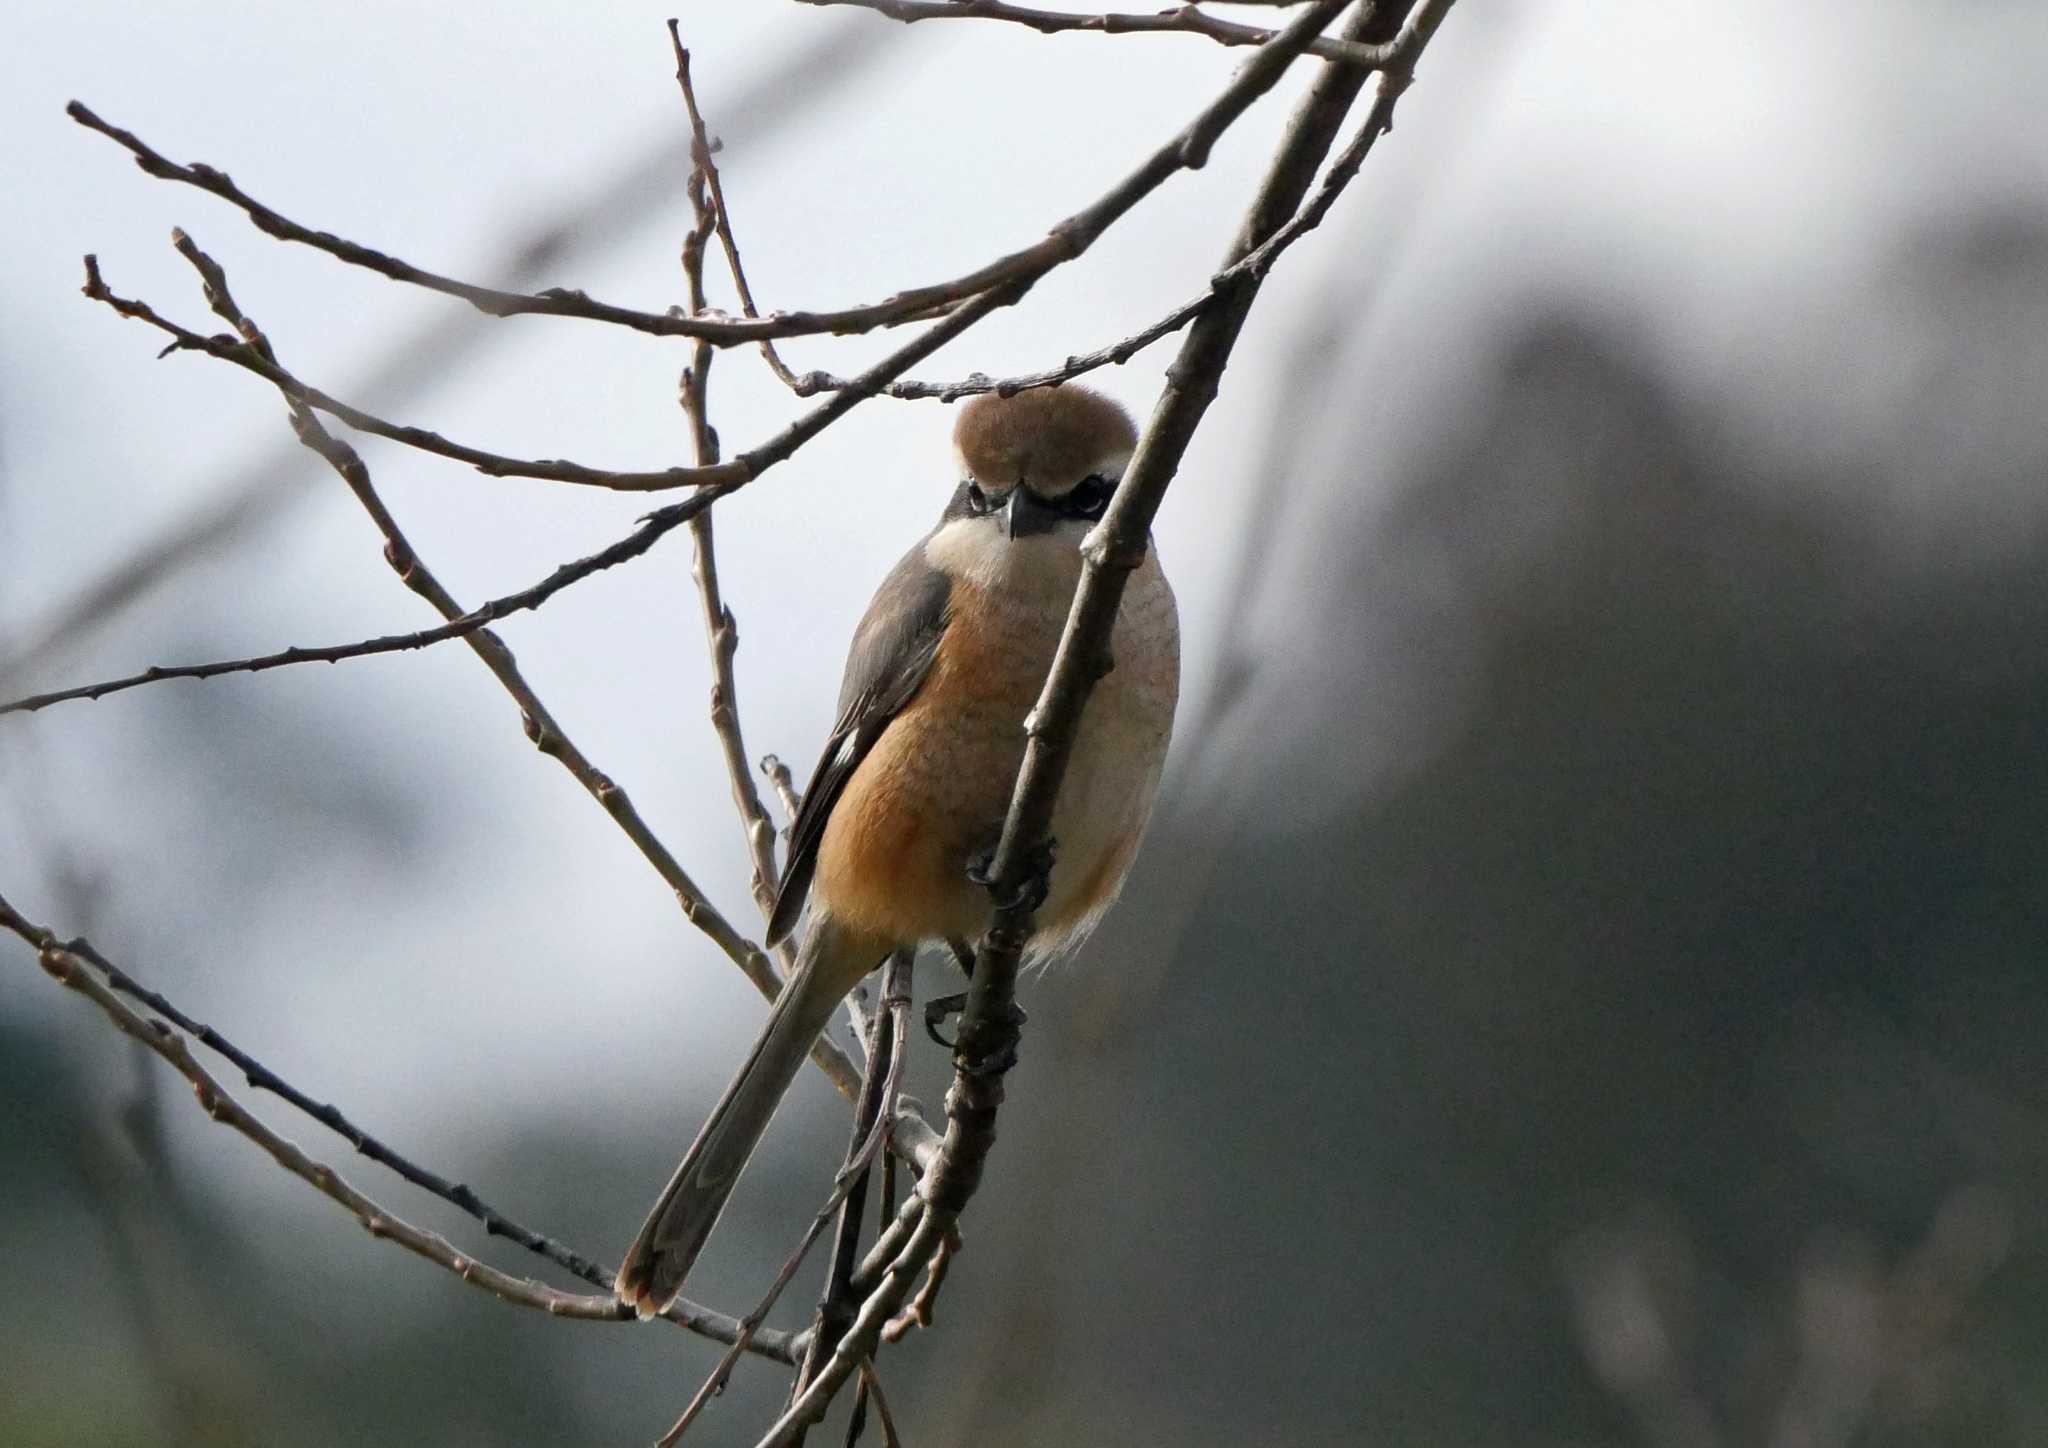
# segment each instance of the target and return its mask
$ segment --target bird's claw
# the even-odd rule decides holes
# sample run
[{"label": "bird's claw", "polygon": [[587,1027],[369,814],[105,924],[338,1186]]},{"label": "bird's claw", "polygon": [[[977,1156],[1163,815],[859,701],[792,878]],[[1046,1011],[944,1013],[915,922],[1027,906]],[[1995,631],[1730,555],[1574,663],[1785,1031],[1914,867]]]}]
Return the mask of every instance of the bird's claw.
[{"label": "bird's claw", "polygon": [[1025,910],[1034,913],[1049,897],[1051,872],[1057,856],[1057,841],[1050,837],[1028,849],[1025,856],[1024,871],[1015,888],[1006,895],[996,893],[997,883],[994,876],[995,849],[977,856],[970,864],[967,873],[973,882],[992,892],[997,911]]},{"label": "bird's claw", "polygon": [[936,1044],[950,1051],[954,1049],[957,1043],[941,1034],[940,1027],[948,1017],[958,1014],[964,1009],[967,997],[965,991],[933,998],[927,1002],[924,1008],[924,1024],[928,1035]]},{"label": "bird's claw", "polygon": [[[1016,1061],[1015,1043],[1018,1031],[1028,1020],[1027,1012],[1012,1001],[1001,1018],[1008,1028],[1003,1032],[1010,1044],[1000,1047],[988,1057],[963,1063],[962,1069],[973,1075],[991,1075],[1005,1073]],[[963,992],[934,998],[924,1007],[924,1027],[934,1042],[959,1056],[964,1050],[959,1039],[948,1039],[939,1029],[949,1017],[962,1013],[968,996]]]}]

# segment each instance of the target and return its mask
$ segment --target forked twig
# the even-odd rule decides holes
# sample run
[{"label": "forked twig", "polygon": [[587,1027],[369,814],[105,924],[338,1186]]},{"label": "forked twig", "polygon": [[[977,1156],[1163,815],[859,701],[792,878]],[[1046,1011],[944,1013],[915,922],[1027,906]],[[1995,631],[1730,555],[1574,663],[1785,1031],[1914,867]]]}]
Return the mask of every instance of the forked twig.
[{"label": "forked twig", "polygon": [[[690,78],[688,53],[681,43],[678,21],[670,19],[667,24],[678,63],[678,76],[692,129],[694,167],[708,193],[710,217],[724,252],[744,316],[751,320],[760,318],[732,229],[719,171],[713,159],[717,144],[709,138]],[[793,386],[795,377],[781,359],[772,339],[763,337],[759,345],[764,360],[778,380]],[[701,241],[699,243],[699,287],[691,294],[691,312],[703,314],[707,309],[701,290]],[[706,208],[696,205],[700,221]]]}]

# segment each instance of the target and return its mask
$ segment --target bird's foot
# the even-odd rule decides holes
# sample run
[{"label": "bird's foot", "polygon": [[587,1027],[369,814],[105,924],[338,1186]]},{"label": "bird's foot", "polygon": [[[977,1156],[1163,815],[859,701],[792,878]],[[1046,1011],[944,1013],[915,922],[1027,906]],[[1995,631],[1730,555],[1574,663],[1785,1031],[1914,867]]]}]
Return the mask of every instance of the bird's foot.
[{"label": "bird's foot", "polygon": [[1017,1049],[1027,1016],[1023,1008],[1011,1001],[993,1020],[977,1023],[963,1022],[952,1048],[956,1069],[966,1075],[983,1079],[998,1077],[1008,1072],[1018,1061]]},{"label": "bird's foot", "polygon": [[1028,850],[1024,862],[1024,870],[1014,889],[1005,894],[997,892],[997,882],[994,876],[995,849],[977,856],[970,864],[967,873],[973,882],[992,892],[998,912],[1022,910],[1034,912],[1043,905],[1050,892],[1050,875],[1057,856],[1057,841],[1050,836]]},{"label": "bird's foot", "polygon": [[954,1050],[956,1043],[941,1034],[940,1026],[950,1017],[958,1014],[964,1009],[967,998],[965,991],[932,998],[924,1006],[924,1024],[928,1035],[935,1043],[948,1050]]},{"label": "bird's foot", "polygon": [[[1000,1074],[1016,1063],[1015,1044],[1019,1030],[1029,1018],[1023,1008],[1013,1002],[1002,1016],[1000,1030],[1001,1041],[992,1052],[967,1062],[963,1068],[976,1075]],[[951,1017],[959,1014],[965,1009],[967,994],[963,992],[932,998],[924,1008],[925,1029],[933,1041],[958,1056],[967,1050],[958,1038],[948,1039],[939,1028]]]}]

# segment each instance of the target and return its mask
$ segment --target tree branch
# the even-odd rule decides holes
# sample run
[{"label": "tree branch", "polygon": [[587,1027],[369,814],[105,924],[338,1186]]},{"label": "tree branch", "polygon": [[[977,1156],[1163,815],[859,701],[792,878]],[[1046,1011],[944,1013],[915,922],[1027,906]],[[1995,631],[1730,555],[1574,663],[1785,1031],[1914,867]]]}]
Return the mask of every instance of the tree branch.
[{"label": "tree branch", "polygon": [[501,291],[439,275],[352,241],[294,223],[242,191],[226,174],[202,162],[184,166],[167,159],[131,132],[108,123],[75,99],[65,108],[73,120],[124,146],[148,175],[202,189],[240,208],[260,230],[281,240],[305,244],[392,279],[456,297],[493,316],[540,314],[601,321],[656,335],[694,337],[720,347],[802,335],[857,333],[943,314],[973,298],[1010,287],[1026,288],[1046,273],[1082,255],[1102,233],[1178,171],[1203,167],[1216,141],[1279,76],[1342,7],[1342,0],[1318,0],[1255,54],[1209,105],[1102,197],[1056,225],[1041,240],[951,280],[906,290],[881,302],[834,311],[778,313],[765,318],[733,319],[649,313],[599,302],[578,291],[557,288],[531,294]]},{"label": "tree branch", "polygon": [[[29,676],[90,631],[102,629],[172,576],[274,524],[305,492],[277,486],[277,474],[299,448],[294,441],[254,456],[193,513],[181,515],[125,552],[115,551],[67,597],[48,601],[0,659],[0,676]],[[611,171],[593,176],[575,195],[550,198],[548,210],[524,220],[501,216],[492,228],[494,245],[480,266],[484,273],[528,288],[579,241],[599,232],[615,237],[639,224],[656,204],[673,166],[673,148],[664,137],[626,153]],[[752,77],[733,99],[733,112],[752,146],[761,146],[836,93],[847,90],[888,46],[888,28],[825,26]],[[441,311],[383,346],[359,372],[363,386],[399,396],[458,374],[492,332],[472,325],[467,312]]]},{"label": "tree branch", "polygon": [[[764,1320],[833,1216],[841,1211],[864,1186],[891,1117],[907,1049],[908,998],[892,991],[889,1011],[877,1013],[869,1023],[865,1051],[868,1067],[845,1161],[836,1175],[833,1189],[754,1310],[741,1320],[739,1336],[666,1434],[657,1440],[656,1448],[673,1448],[711,1400],[721,1394],[753,1328]],[[890,959],[891,974],[907,967],[905,954],[899,952]]]},{"label": "tree branch", "polygon": [[[700,177],[709,199],[708,214],[723,249],[745,318],[760,318],[732,228],[718,168],[712,158],[717,146],[709,137],[689,76],[689,53],[681,44],[678,21],[670,19],[667,23],[678,64],[678,78],[692,130],[693,175]],[[758,343],[764,360],[778,380],[794,387],[794,376],[782,360],[772,340],[765,337]],[[692,314],[704,314],[708,309],[701,288],[702,239],[697,244],[698,263],[696,283],[689,300]],[[693,208],[701,223],[706,213],[703,195],[692,194]],[[696,366],[701,373],[707,364],[700,362]]]},{"label": "tree branch", "polygon": [[[156,993],[143,990],[84,941],[60,942],[52,932],[27,920],[0,897],[0,926],[32,946],[47,973],[95,1002],[117,1028],[157,1054],[192,1083],[202,1111],[255,1143],[283,1168],[347,1209],[371,1235],[393,1242],[503,1300],[560,1317],[592,1321],[631,1321],[634,1313],[614,1298],[610,1271],[495,1212],[465,1186],[450,1186],[442,1177],[415,1166],[356,1128],[331,1106],[318,1106],[210,1030],[189,1020]],[[119,998],[117,989],[145,1002],[235,1062],[253,1086],[275,1092],[344,1135],[360,1151],[484,1222],[488,1231],[520,1242],[604,1289],[597,1295],[567,1294],[537,1281],[502,1272],[461,1252],[441,1236],[399,1218],[343,1180],[336,1171],[277,1134],[227,1093],[196,1059],[186,1039],[163,1022],[138,1013]],[[739,1321],[680,1300],[663,1316],[691,1331],[728,1344],[742,1340]],[[755,1332],[749,1346],[761,1354],[795,1366],[805,1345],[794,1334]]]},{"label": "tree branch", "polygon": [[[1139,332],[1093,352],[1068,356],[1062,364],[1033,373],[995,380],[979,372],[957,381],[941,382],[903,379],[886,386],[884,395],[903,400],[936,399],[949,403],[988,391],[1009,395],[1032,388],[1055,385],[1108,365],[1120,365],[1161,338],[1181,329],[1212,302],[1214,291],[1206,291]],[[816,369],[794,378],[791,388],[801,398],[848,387],[849,380]]]},{"label": "tree branch", "polygon": [[760,770],[769,780],[784,813],[786,821],[785,830],[792,825],[800,810],[801,801],[796,789],[792,773],[787,764],[778,756],[772,753],[763,756],[759,763]]},{"label": "tree branch", "polygon": [[[958,381],[938,382],[904,379],[888,384],[883,394],[897,399],[936,399],[949,403],[988,391],[1007,396],[1030,389],[1057,385],[1107,365],[1121,365],[1160,339],[1181,330],[1249,274],[1264,276],[1287,248],[1321,223],[1336,199],[1355,176],[1378,133],[1370,120],[1331,165],[1315,195],[1289,222],[1250,253],[1213,276],[1207,289],[1135,334],[1092,352],[1069,356],[1060,366],[996,380],[978,372]],[[791,388],[800,396],[838,390],[849,385],[848,380],[817,370],[796,378]]]},{"label": "tree branch", "polygon": [[[918,1273],[933,1260],[979,1183],[1003,1095],[1000,1066],[1019,1040],[1013,990],[1017,968],[1034,926],[1030,898],[1022,891],[1043,848],[1061,782],[1088,696],[1110,665],[1108,645],[1126,581],[1147,554],[1150,527],[1190,440],[1218,387],[1221,375],[1260,285],[1260,274],[1248,271],[1194,323],[1167,375],[1169,380],[1105,515],[1083,544],[1083,574],[1043,692],[1026,723],[1026,751],[989,874],[991,894],[998,907],[977,956],[959,1031],[945,1139],[917,1194],[923,1205],[908,1240],[864,1302],[858,1318],[822,1369],[761,1440],[760,1448],[784,1448],[821,1416],[834,1393],[872,1350]],[[1298,108],[1225,260],[1226,269],[1254,254],[1295,213],[1366,77],[1354,68],[1326,67]],[[1394,43],[1399,59],[1382,74],[1367,128],[1376,137],[1391,123],[1392,106],[1412,75],[1413,62],[1448,10],[1451,0],[1421,0],[1398,35],[1388,35],[1409,7],[1405,0],[1364,6],[1347,27],[1347,38]]]},{"label": "tree branch", "polygon": [[[859,1304],[850,1283],[858,1261],[867,1182],[865,1170],[841,1207],[828,1272],[791,1393],[798,1394],[841,1340]],[[887,1017],[889,1030],[870,1029],[869,1040],[882,1043],[879,1049],[891,1053],[879,1059],[874,1049],[869,1050],[867,1082],[847,1154],[850,1162],[866,1128],[859,1121],[864,1114],[869,1122],[890,1117],[894,1113],[893,1091],[909,1049],[909,1013],[913,997],[914,950],[900,950],[891,954],[884,967],[877,1022]]]},{"label": "tree branch", "polygon": [[239,338],[202,335],[162,316],[145,302],[116,295],[104,282],[96,256],[84,257],[87,276],[84,295],[103,303],[123,317],[147,323],[174,339],[161,356],[176,351],[199,352],[232,364],[272,383],[293,405],[326,412],[354,430],[380,436],[427,453],[465,463],[490,476],[531,478],[624,491],[658,491],[747,481],[749,477],[745,463],[737,461],[713,468],[673,468],[637,471],[603,469],[560,459],[522,460],[452,441],[430,430],[394,423],[347,403],[299,379],[275,360]]},{"label": "tree branch", "polygon": [[[990,0],[798,0],[817,7],[853,6],[908,24],[928,19],[975,19],[1012,22],[1046,35],[1064,32],[1085,32],[1109,35],[1143,33],[1179,33],[1204,37],[1226,46],[1261,46],[1280,32],[1219,19],[1190,4],[1146,14],[1123,13],[1091,14],[1037,9]],[[1320,36],[1304,47],[1307,54],[1375,70],[1390,59],[1387,48]]]},{"label": "tree branch", "polygon": [[[781,982],[765,955],[733,927],[641,817],[627,793],[583,754],[524,678],[510,649],[490,629],[479,629],[463,639],[518,705],[526,735],[538,750],[563,766],[605,810],[672,890],[687,920],[709,937],[771,1001]],[[384,558],[402,582],[446,619],[464,618],[466,612],[419,557],[380,496],[360,455],[325,429],[309,409],[284,392],[298,440],[329,464],[368,514],[384,540]],[[174,246],[199,273],[209,306],[234,328],[249,351],[275,364],[274,345],[233,299],[223,269],[181,230],[174,232]],[[859,1074],[841,1049],[821,1038],[812,1054],[821,1069],[850,1100],[859,1090]]]},{"label": "tree branch", "polygon": [[490,601],[441,627],[336,645],[291,648],[270,655],[197,664],[153,668],[131,676],[24,697],[0,705],[0,715],[34,711],[64,701],[97,698],[171,678],[207,678],[313,662],[326,662],[417,649],[467,635],[515,612],[539,607],[555,594],[597,572],[637,558],[661,538],[790,455],[843,414],[996,309],[1014,304],[1030,287],[1029,281],[1013,281],[973,298],[861,375],[850,387],[809,412],[760,447],[733,460],[748,469],[744,480],[712,485],[644,516],[632,533],[595,553],[562,566],[535,585]]},{"label": "tree branch", "polygon": [[[739,714],[735,662],[739,640],[737,620],[723,598],[718,571],[712,515],[705,513],[692,520],[693,564],[713,670],[710,714],[749,855],[752,893],[765,921],[772,916],[779,877],[774,851],[776,831],[753,779]],[[682,45],[676,20],[667,22],[677,63],[676,75],[691,125],[693,169],[686,188],[696,223],[683,241],[682,261],[691,309],[700,312],[704,304],[704,249],[712,233],[726,233],[721,206],[712,191],[711,146],[692,86],[689,53]],[[699,340],[681,380],[680,402],[690,426],[697,467],[707,468],[718,461],[719,439],[709,420],[707,390],[715,352],[709,343]],[[794,951],[786,944],[781,953],[784,976],[794,969]],[[728,244],[728,259],[739,277],[737,251]]]}]

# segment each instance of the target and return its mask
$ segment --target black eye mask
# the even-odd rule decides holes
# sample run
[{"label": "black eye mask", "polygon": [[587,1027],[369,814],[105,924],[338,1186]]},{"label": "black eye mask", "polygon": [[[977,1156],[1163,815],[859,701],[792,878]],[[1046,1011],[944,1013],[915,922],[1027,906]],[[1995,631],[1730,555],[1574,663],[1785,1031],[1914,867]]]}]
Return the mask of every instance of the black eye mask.
[{"label": "black eye mask", "polygon": [[1095,522],[1101,518],[1115,490],[1116,482],[1098,475],[1084,479],[1054,505],[1063,515]]},{"label": "black eye mask", "polygon": [[[1051,518],[1097,521],[1102,517],[1117,485],[1116,480],[1092,474],[1058,499],[1044,499],[1034,493],[1030,495],[1033,508],[1042,519]],[[981,517],[998,512],[1005,506],[1004,498],[992,496],[972,479],[961,482],[944,515],[946,519]],[[1044,531],[1042,527],[1028,531]]]}]

